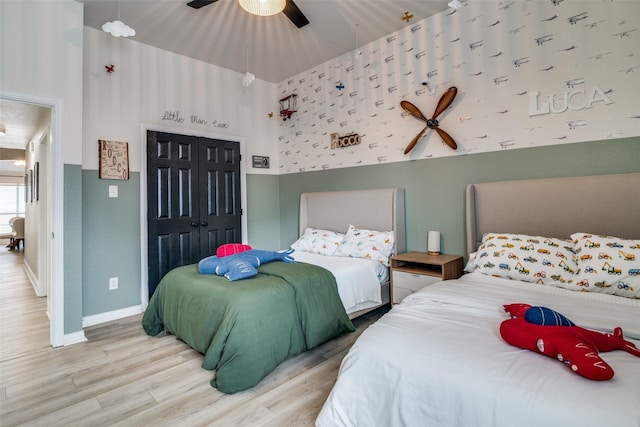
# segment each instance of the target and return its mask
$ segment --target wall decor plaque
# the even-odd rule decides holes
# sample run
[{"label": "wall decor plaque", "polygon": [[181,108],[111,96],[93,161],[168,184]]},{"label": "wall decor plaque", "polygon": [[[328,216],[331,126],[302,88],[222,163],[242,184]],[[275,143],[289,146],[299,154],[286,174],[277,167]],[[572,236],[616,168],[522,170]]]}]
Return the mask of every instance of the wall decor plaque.
[{"label": "wall decor plaque", "polygon": [[129,174],[128,143],[115,141],[99,140],[99,179],[112,179],[129,180]]},{"label": "wall decor plaque", "polygon": [[252,156],[252,164],[253,168],[270,168],[270,161],[268,156]]}]

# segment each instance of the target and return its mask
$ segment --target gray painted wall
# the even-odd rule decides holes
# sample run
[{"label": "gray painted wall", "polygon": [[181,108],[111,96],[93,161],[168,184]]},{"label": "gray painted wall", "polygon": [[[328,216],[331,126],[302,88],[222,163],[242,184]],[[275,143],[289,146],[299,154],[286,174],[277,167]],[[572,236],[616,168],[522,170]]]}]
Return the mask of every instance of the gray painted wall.
[{"label": "gray painted wall", "polygon": [[[453,254],[464,254],[464,190],[467,183],[489,181],[549,177],[640,172],[640,137],[601,141],[423,160],[275,176],[247,174],[247,203],[248,243],[256,248],[275,250],[287,247],[297,238],[299,197],[302,192],[398,187],[406,189],[407,250],[426,250],[426,232],[430,229],[440,230],[443,236],[442,252]],[[133,171],[129,181],[99,180],[97,171],[83,170],[80,180],[78,167],[68,167],[69,172],[65,175],[65,192],[76,199],[80,199],[76,183],[82,183],[82,217],[70,218],[65,233],[74,233],[82,225],[82,247],[66,248],[73,255],[65,262],[67,301],[76,301],[66,307],[65,313],[70,314],[82,307],[83,317],[140,305],[140,273],[139,173]],[[119,290],[108,291],[108,278],[119,276]],[[108,197],[108,185],[118,185],[119,196],[116,200]],[[82,274],[82,287],[78,286],[77,274]],[[82,258],[82,268],[73,260]],[[72,315],[65,325],[71,325]],[[116,247],[117,251],[103,249]]]},{"label": "gray painted wall", "polygon": [[281,247],[288,247],[298,236],[298,207],[299,197],[302,192],[401,187],[405,189],[406,209],[407,251],[426,251],[426,235],[428,230],[440,230],[443,239],[441,249],[443,253],[464,255],[465,251],[464,208],[464,190],[468,183],[551,177],[592,175],[640,172],[640,137],[600,141],[470,155],[340,169],[284,175],[280,176]]},{"label": "gray painted wall", "polygon": [[280,216],[279,193],[279,183],[278,176],[272,175],[246,175],[247,184],[247,205],[246,209],[248,229],[248,244],[256,248],[270,250],[277,250],[282,248],[280,244]]},{"label": "gray painted wall", "polygon": [[[140,291],[141,276],[140,265],[140,172],[131,172],[129,180],[111,180],[98,178],[98,171],[82,169],[82,191],[83,209],[82,214],[83,234],[82,268],[83,290],[82,305],[83,317],[139,305],[141,304]],[[118,277],[118,289],[109,291],[109,281],[110,277]],[[118,198],[109,198],[109,186],[118,186]]]},{"label": "gray painted wall", "polygon": [[[82,307],[82,317],[90,316],[141,305],[140,294],[141,273],[140,266],[140,225],[138,220],[140,216],[140,172],[131,172],[129,180],[102,180],[98,178],[98,170],[82,170],[82,217],[72,220],[82,225],[82,252],[77,252],[83,262],[81,271],[78,262],[69,263],[70,268],[76,268],[82,275],[82,291],[73,294],[77,301],[69,311]],[[280,229],[279,182],[277,176],[267,175],[247,175],[247,205],[245,209],[248,225],[248,243],[256,248],[275,250],[280,249]],[[108,290],[109,277],[118,277],[120,287],[116,290]],[[116,185],[118,189],[118,198],[108,198],[108,189],[109,185]]]},{"label": "gray painted wall", "polygon": [[82,239],[83,232],[82,225],[82,171],[80,165],[65,164],[64,171],[64,213],[63,225],[64,231],[64,333],[69,334],[82,330],[82,309],[83,293],[82,274],[83,270],[82,265],[83,250]]}]

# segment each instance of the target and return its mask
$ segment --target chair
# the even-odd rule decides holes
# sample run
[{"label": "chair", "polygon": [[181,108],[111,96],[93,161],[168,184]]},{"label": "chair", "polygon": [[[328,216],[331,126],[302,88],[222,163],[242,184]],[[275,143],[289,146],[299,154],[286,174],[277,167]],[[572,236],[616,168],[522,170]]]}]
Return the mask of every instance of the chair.
[{"label": "chair", "polygon": [[16,217],[11,217],[8,222],[9,226],[11,227],[11,231],[7,233],[4,233],[0,234],[0,239],[9,239],[9,243],[7,247],[11,248],[13,247],[14,239],[13,222],[17,219],[21,217],[18,216],[14,216]]},{"label": "chair", "polygon": [[14,249],[19,249],[21,241],[24,250],[24,228],[25,218],[21,217],[12,222],[12,227],[15,234],[13,239],[14,243]]},{"label": "chair", "polygon": [[24,217],[15,217],[10,219],[9,223],[10,223],[12,230],[10,241],[10,246],[9,250],[19,250],[21,240],[24,249]]}]

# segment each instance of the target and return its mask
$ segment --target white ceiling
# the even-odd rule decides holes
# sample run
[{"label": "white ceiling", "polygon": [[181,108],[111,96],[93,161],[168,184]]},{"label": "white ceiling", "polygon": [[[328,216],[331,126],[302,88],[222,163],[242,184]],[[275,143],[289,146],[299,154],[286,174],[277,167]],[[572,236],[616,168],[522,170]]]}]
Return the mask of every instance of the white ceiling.
[{"label": "white ceiling", "polygon": [[[50,112],[49,108],[36,105],[17,102],[0,99],[0,127],[5,128],[6,134],[0,136],[0,175],[23,175],[25,167],[14,165],[15,160],[20,159],[24,160],[24,150],[33,137],[39,124]],[[9,151],[3,149],[10,149]]]},{"label": "white ceiling", "polygon": [[[258,17],[245,12],[235,0],[221,0],[197,10],[187,6],[188,0],[76,0],[84,3],[84,24],[100,30],[104,23],[118,18],[126,24],[135,29],[136,35],[130,39],[241,73],[249,71],[258,78],[277,83],[315,66],[446,9],[448,0],[295,0],[297,5],[311,23],[299,30],[283,13],[268,17]],[[0,100],[0,126],[7,128],[7,135],[0,137],[0,148],[26,148],[43,113],[42,107]],[[403,20],[406,11],[413,16],[409,21]]]},{"label": "white ceiling", "polygon": [[[295,0],[296,4],[311,23],[299,29],[282,13],[268,17],[250,15],[240,7],[237,0],[221,0],[197,10],[187,6],[188,0],[120,0],[120,20],[134,29],[137,33],[130,39],[242,73],[249,71],[258,78],[277,83],[356,48],[356,39],[360,46],[381,38],[406,26],[447,9],[448,0]],[[118,18],[118,2],[114,0],[76,0],[84,3],[84,21],[86,26],[100,29],[104,23]],[[402,19],[406,11],[414,17],[408,22]]]},{"label": "white ceiling", "polygon": [[45,118],[45,114],[49,114],[49,108],[36,105],[17,102],[0,99],[0,127],[6,128],[6,135],[0,135],[0,148],[20,149],[24,149],[34,135],[38,123]]}]

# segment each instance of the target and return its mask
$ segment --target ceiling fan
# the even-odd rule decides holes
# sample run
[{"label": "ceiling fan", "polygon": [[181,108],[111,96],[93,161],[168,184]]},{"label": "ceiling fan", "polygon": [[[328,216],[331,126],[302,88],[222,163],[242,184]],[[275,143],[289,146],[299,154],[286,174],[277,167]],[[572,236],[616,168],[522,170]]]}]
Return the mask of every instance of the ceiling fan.
[{"label": "ceiling fan", "polygon": [[457,149],[457,144],[449,134],[443,130],[439,128],[439,124],[437,117],[445,110],[446,110],[453,101],[457,93],[457,88],[452,86],[443,94],[438,103],[431,119],[426,118],[417,107],[408,101],[401,101],[401,107],[409,114],[425,122],[427,124],[424,128],[409,144],[405,149],[404,154],[409,153],[428,129],[433,129],[439,134],[443,141],[453,149]]},{"label": "ceiling fan", "polygon": [[[307,18],[297,6],[293,0],[286,0],[285,8],[282,12],[297,26],[295,27],[301,28],[310,23]],[[186,4],[194,9],[198,9],[215,2],[219,0],[193,0]]]}]

